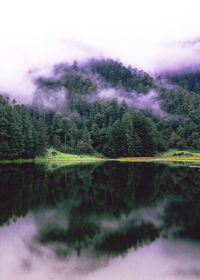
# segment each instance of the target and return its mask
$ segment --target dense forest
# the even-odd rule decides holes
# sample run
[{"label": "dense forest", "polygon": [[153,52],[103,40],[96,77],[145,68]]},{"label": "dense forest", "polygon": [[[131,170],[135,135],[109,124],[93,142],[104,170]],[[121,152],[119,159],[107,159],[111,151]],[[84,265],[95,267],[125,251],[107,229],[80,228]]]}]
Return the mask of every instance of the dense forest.
[{"label": "dense forest", "polygon": [[[32,104],[25,106],[2,95],[0,97],[0,159],[32,158],[45,154],[46,148],[52,146],[61,151],[69,153],[84,153],[91,154],[100,153],[109,157],[132,156],[152,156],[159,152],[171,148],[196,150],[200,149],[200,98],[199,91],[200,85],[198,81],[199,73],[168,75],[168,80],[173,86],[158,85],[157,80],[146,73],[131,67],[126,67],[117,61],[109,60],[92,60],[87,63],[79,65],[76,61],[71,65],[63,64],[55,65],[50,77],[38,77],[35,81],[36,88]],[[148,109],[141,109],[138,105],[138,101],[144,102],[146,97],[149,103]],[[154,111],[153,102],[159,106],[159,113]],[[149,93],[156,95],[153,101],[148,99]]]},{"label": "dense forest", "polygon": [[169,81],[170,82],[175,85],[178,85],[187,90],[197,92],[195,93],[200,93],[200,82],[199,84],[200,76],[200,71],[187,71],[189,70],[182,72],[176,72],[167,74],[166,77]]}]

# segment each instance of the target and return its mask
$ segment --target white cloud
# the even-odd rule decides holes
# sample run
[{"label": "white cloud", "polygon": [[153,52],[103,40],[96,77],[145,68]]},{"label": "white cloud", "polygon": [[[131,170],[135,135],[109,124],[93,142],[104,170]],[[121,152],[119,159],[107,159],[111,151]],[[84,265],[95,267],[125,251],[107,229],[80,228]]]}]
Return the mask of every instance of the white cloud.
[{"label": "white cloud", "polygon": [[46,69],[51,65],[62,60],[71,61],[76,58],[85,59],[91,56],[99,56],[103,55],[122,60],[126,64],[131,64],[148,71],[154,71],[167,65],[172,66],[177,63],[181,63],[186,60],[196,63],[198,59],[199,48],[190,45],[184,46],[176,43],[195,38],[199,35],[200,19],[199,14],[200,2],[195,0],[172,0],[165,1],[155,0],[122,0],[101,0],[69,0],[21,0],[15,1],[7,0],[1,1],[0,18],[0,34],[1,38],[0,49],[0,90],[15,92],[19,95],[24,94],[30,95],[34,88],[30,84],[26,73],[31,69]]}]

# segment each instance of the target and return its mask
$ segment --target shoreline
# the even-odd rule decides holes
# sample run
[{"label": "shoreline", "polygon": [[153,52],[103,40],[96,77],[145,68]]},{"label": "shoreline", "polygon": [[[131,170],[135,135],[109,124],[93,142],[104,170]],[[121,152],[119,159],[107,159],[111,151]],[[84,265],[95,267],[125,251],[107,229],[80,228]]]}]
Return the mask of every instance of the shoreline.
[{"label": "shoreline", "polygon": [[57,162],[80,162],[78,163],[87,162],[92,162],[109,161],[130,162],[170,162],[168,161],[175,162],[179,162],[177,161],[186,162],[199,162],[200,164],[200,157],[194,157],[196,156],[190,157],[132,157],[134,158],[126,157],[113,159],[109,158],[98,158],[87,156],[88,157],[83,157],[76,155],[72,155],[77,157],[75,158],[70,159],[56,158],[44,158],[26,159],[0,160],[1,165],[2,164],[7,163],[36,163]]},{"label": "shoreline", "polygon": [[30,159],[22,159],[24,158],[16,159],[4,159],[0,160],[0,164],[13,163],[47,163],[52,164],[56,162],[62,164],[66,163],[69,164],[80,163],[99,162],[108,161],[129,162],[193,162],[200,163],[200,153],[196,153],[188,151],[179,151],[179,154],[174,150],[169,150],[168,152],[152,157],[129,157],[111,158],[107,158],[99,154],[94,155],[82,154],[72,154],[60,152],[52,148],[46,150],[46,155]]}]

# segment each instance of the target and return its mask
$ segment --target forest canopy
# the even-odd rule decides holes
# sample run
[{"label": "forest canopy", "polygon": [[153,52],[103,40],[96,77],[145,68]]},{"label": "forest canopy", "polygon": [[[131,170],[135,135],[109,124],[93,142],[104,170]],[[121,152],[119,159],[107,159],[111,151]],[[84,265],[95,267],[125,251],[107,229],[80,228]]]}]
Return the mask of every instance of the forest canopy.
[{"label": "forest canopy", "polygon": [[[0,159],[32,158],[45,154],[46,148],[52,146],[61,151],[69,153],[91,154],[100,153],[109,157],[154,156],[157,152],[164,151],[170,148],[200,150],[200,101],[198,72],[169,77],[169,81],[176,86],[167,88],[159,85],[155,79],[148,74],[131,67],[127,67],[118,61],[108,60],[91,60],[87,64],[79,65],[76,61],[71,65],[63,64],[55,65],[53,73],[50,77],[39,77],[35,82],[37,88],[31,105],[27,106],[22,105],[2,95],[0,97]],[[144,100],[152,90],[156,91],[155,100],[163,113],[159,115],[152,110],[140,110],[133,98]],[[102,97],[101,93],[105,91],[109,93],[112,88],[116,95]]]}]

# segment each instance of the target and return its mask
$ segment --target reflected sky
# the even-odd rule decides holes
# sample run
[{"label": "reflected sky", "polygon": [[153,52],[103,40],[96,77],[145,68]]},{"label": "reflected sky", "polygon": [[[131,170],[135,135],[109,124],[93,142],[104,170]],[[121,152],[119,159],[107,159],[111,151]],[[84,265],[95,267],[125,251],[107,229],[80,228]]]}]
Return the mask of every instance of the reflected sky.
[{"label": "reflected sky", "polygon": [[23,280],[26,279],[36,280],[57,279],[58,275],[61,280],[70,277],[70,279],[102,279],[102,277],[112,279],[140,279],[144,280],[153,279],[198,279],[199,275],[199,268],[200,248],[199,244],[190,241],[174,240],[168,240],[161,238],[147,246],[141,247],[137,250],[133,249],[128,250],[125,255],[116,257],[104,256],[98,257],[85,250],[79,257],[75,252],[65,259],[58,258],[53,249],[55,245],[43,246],[34,239],[37,229],[33,215],[28,216],[0,229],[0,236],[1,240],[0,245],[1,258],[0,269],[0,279],[12,280],[16,277]]},{"label": "reflected sky", "polygon": [[111,163],[107,164],[68,167],[49,171],[44,166],[26,165],[6,165],[1,168],[1,175],[6,174],[2,179],[0,185],[1,214],[0,241],[0,279],[10,280],[15,278],[22,279],[57,279],[58,275],[61,280],[66,278],[77,279],[131,279],[198,279],[200,275],[198,265],[200,257],[199,216],[200,203],[199,194],[200,173],[195,169],[185,166],[171,168],[162,164],[128,164]]}]

